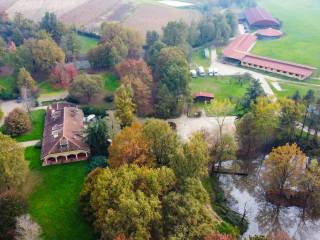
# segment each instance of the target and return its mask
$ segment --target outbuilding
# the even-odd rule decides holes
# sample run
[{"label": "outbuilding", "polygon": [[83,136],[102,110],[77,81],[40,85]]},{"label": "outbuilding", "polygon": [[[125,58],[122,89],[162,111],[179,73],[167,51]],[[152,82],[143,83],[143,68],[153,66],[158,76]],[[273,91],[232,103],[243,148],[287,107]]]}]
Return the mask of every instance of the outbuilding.
[{"label": "outbuilding", "polygon": [[204,92],[198,92],[193,94],[193,98],[195,102],[209,102],[214,99],[214,95],[212,93]]},{"label": "outbuilding", "polygon": [[269,28],[265,29],[261,29],[256,32],[256,35],[259,40],[267,40],[278,39],[282,37],[283,36],[283,32],[277,29],[272,28]]},{"label": "outbuilding", "polygon": [[244,9],[243,15],[245,20],[251,29],[267,28],[271,27],[272,28],[280,28],[280,21],[272,16],[268,11],[262,8],[258,7],[253,7],[255,8],[249,8],[245,10]]}]

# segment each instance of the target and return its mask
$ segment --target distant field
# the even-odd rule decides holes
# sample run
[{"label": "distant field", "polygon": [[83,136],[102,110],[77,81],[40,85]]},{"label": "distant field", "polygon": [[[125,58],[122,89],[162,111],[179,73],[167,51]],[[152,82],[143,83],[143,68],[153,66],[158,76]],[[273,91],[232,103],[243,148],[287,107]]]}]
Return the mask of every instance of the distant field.
[{"label": "distant field", "polygon": [[40,161],[40,148],[30,147],[25,150],[25,157],[29,164],[30,168],[40,179],[39,183],[33,190],[28,199],[28,206],[31,215],[42,228],[44,240],[74,240],[78,239],[85,240],[91,240],[95,239],[91,227],[85,221],[81,213],[79,205],[79,196],[87,170],[87,162],[83,162],[47,167],[42,167]]},{"label": "distant field", "polygon": [[98,42],[98,40],[93,38],[91,38],[84,36],[78,35],[78,38],[80,42],[81,47],[80,52],[81,54],[85,54],[92,48],[96,47],[96,46]]},{"label": "distant field", "polygon": [[201,77],[197,78],[193,78],[190,84],[191,91],[192,93],[199,92],[209,92],[214,94],[215,98],[220,100],[225,99],[230,99],[235,100],[241,98],[245,93],[249,85],[249,80],[244,82],[242,86],[238,83],[237,78],[231,77]]},{"label": "distant field", "polygon": [[253,53],[284,60],[286,60],[318,67],[320,68],[320,14],[319,15],[320,7],[320,0],[259,0],[258,4],[264,7],[273,13],[275,17],[279,18],[283,23],[282,29],[286,35],[282,39],[274,41],[260,41],[254,46]]}]

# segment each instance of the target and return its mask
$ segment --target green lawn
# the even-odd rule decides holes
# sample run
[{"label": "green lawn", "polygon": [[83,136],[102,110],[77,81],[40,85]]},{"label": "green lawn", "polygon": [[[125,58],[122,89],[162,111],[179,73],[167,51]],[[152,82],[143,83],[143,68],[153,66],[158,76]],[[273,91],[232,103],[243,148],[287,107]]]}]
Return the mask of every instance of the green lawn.
[{"label": "green lawn", "polygon": [[118,78],[114,75],[110,73],[102,73],[101,76],[103,80],[104,85],[104,89],[109,92],[113,93],[119,88],[120,84],[120,82]]},{"label": "green lawn", "polygon": [[320,22],[320,16],[319,12],[320,8],[320,0],[259,0],[258,4],[272,12],[272,14],[283,22],[282,30],[284,31],[285,35],[282,39],[273,41],[259,41],[255,46],[252,53],[280,59],[318,67],[320,67]]},{"label": "green lawn", "polygon": [[314,89],[312,90],[319,91],[320,89],[320,85],[319,87],[303,85],[296,84],[293,82],[294,83],[281,82],[279,83],[280,87],[281,85],[282,91],[277,91],[273,86],[271,83],[272,81],[268,80],[269,84],[277,97],[290,97],[294,95],[294,94],[297,90],[299,91],[301,96],[304,96],[307,92],[310,89]]},{"label": "green lawn", "polygon": [[209,92],[214,94],[215,98],[220,100],[228,98],[229,99],[238,99],[244,96],[245,92],[249,85],[249,80],[245,81],[243,85],[241,86],[238,82],[237,78],[233,77],[222,77],[218,76],[220,77],[203,77],[193,78],[190,84],[191,91],[192,93],[199,92]]},{"label": "green lawn", "polygon": [[64,89],[60,88],[55,88],[52,83],[53,82],[48,81],[44,81],[38,84],[38,85],[40,92],[41,95],[48,95],[53,94],[60,93],[64,91]]},{"label": "green lawn", "polygon": [[97,45],[98,41],[97,39],[91,38],[84,36],[78,35],[78,39],[79,37],[81,47],[80,52],[81,54],[85,54],[87,53],[89,49],[93,48]]},{"label": "green lawn", "polygon": [[210,58],[206,58],[204,54],[205,54],[204,51],[205,47],[203,47],[192,53],[192,64],[195,66],[193,67],[202,66],[206,68],[208,68],[209,67],[211,62]]},{"label": "green lawn", "polygon": [[91,228],[85,221],[81,214],[79,207],[79,195],[87,169],[87,163],[83,162],[56,166],[48,167],[42,167],[40,163],[40,148],[31,147],[25,149],[25,157],[30,163],[30,169],[39,175],[41,179],[39,184],[34,188],[28,199],[29,211],[33,218],[39,223],[42,228],[44,240],[91,240],[95,239]]},{"label": "green lawn", "polygon": [[15,138],[18,142],[20,142],[36,140],[42,139],[43,131],[44,127],[44,123],[45,115],[46,111],[44,110],[35,110],[37,111],[33,111],[30,113],[30,117],[32,121],[32,129],[28,132]]}]

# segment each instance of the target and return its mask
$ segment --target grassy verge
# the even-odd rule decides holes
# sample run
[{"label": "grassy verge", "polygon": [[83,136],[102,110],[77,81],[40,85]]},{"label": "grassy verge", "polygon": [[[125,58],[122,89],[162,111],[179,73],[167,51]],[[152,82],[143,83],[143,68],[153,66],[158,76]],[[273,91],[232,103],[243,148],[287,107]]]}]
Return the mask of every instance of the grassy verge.
[{"label": "grassy verge", "polygon": [[35,110],[37,111],[33,111],[30,113],[30,117],[32,121],[32,129],[28,132],[15,138],[18,142],[23,142],[27,141],[38,140],[42,138],[44,126],[45,112],[45,110]]},{"label": "grassy verge", "polygon": [[278,91],[272,84],[272,80],[268,80],[268,82],[273,91],[277,97],[291,97],[296,93],[294,92],[299,91],[301,96],[304,96],[307,92],[308,90],[312,89],[316,91],[319,91],[320,89],[320,85],[319,87],[303,85],[295,84],[294,82],[290,83],[286,82],[279,82],[280,87],[281,85],[282,91]]},{"label": "grassy verge", "polygon": [[95,239],[91,227],[86,223],[81,214],[79,207],[79,195],[87,169],[87,163],[83,162],[49,167],[42,167],[40,163],[40,148],[31,147],[25,149],[25,157],[29,164],[31,170],[37,173],[41,179],[40,183],[34,188],[28,199],[29,211],[33,218],[39,223],[42,228],[44,240],[73,240],[77,239],[86,240],[91,240]]},{"label": "grassy verge", "polygon": [[40,92],[41,95],[48,95],[64,92],[64,89],[60,88],[55,88],[51,82],[49,81],[44,81],[42,82],[38,85]]},{"label": "grassy verge", "polygon": [[205,57],[205,47],[201,47],[203,48],[199,48],[199,49],[192,53],[192,64],[195,66],[193,67],[202,66],[205,68],[208,68],[210,66],[211,62],[210,57],[208,58]]},{"label": "grassy verge", "polygon": [[239,235],[240,232],[243,233],[247,230],[248,224],[246,220],[241,223],[241,218],[240,214],[230,209],[226,204],[223,190],[219,187],[217,177],[210,177],[203,178],[202,183],[204,187],[207,191],[210,197],[212,209],[225,221],[218,226],[218,231],[222,233],[232,234],[235,235]]},{"label": "grassy verge", "polygon": [[80,52],[81,54],[85,54],[87,53],[89,49],[96,47],[98,43],[98,40],[93,38],[91,38],[84,36],[78,35],[78,40],[79,38],[81,49],[80,47]]},{"label": "grassy verge", "polygon": [[247,88],[249,87],[250,81],[249,79],[242,82],[242,84],[240,83],[238,78],[236,77],[225,77],[220,76],[216,77],[201,77],[192,79],[191,83],[190,84],[191,91],[192,93],[199,92],[206,92],[213,93],[216,99],[220,100],[227,99],[238,99],[242,97],[245,93]]}]

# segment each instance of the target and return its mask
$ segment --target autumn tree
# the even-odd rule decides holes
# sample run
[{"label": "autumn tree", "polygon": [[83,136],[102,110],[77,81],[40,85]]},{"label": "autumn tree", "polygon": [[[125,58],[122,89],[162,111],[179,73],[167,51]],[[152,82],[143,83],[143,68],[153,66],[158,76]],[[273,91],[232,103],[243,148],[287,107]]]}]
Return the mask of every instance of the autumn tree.
[{"label": "autumn tree", "polygon": [[223,129],[225,122],[227,116],[231,114],[232,110],[234,109],[234,105],[230,102],[231,101],[226,99],[224,100],[216,100],[209,102],[211,103],[206,106],[206,111],[208,115],[213,116],[215,117],[215,121],[216,121],[219,128],[219,138],[221,138],[222,137]]},{"label": "autumn tree", "polygon": [[217,233],[212,233],[210,234],[206,236],[205,236],[203,240],[235,240],[235,238],[233,236],[225,234]]},{"label": "autumn tree", "polygon": [[121,79],[121,83],[126,86],[130,86],[133,91],[133,96],[136,107],[137,114],[140,116],[147,116],[152,114],[154,109],[153,108],[153,92],[154,84],[152,75],[151,71],[146,63],[141,59],[138,60],[131,59],[124,61],[117,66],[117,71]]},{"label": "autumn tree", "polygon": [[4,126],[4,133],[9,135],[12,136],[17,136],[27,132],[31,129],[32,126],[30,118],[27,112],[19,108],[15,108],[15,109],[11,111],[5,119]]},{"label": "autumn tree", "polygon": [[110,167],[115,168],[119,167],[126,164],[135,164],[141,166],[145,165],[150,166],[154,165],[154,161],[152,153],[150,152],[150,148],[148,143],[144,137],[142,131],[142,125],[138,123],[133,123],[130,127],[126,127],[119,132],[113,139],[111,144],[109,148],[109,163]]},{"label": "autumn tree", "polygon": [[191,177],[197,178],[208,175],[209,151],[208,144],[200,132],[195,132],[192,136],[187,143],[183,144],[182,148],[178,150],[178,155],[170,161],[169,165],[174,171],[177,177],[184,179]]},{"label": "autumn tree", "polygon": [[52,70],[51,79],[54,83],[56,85],[65,89],[68,89],[79,74],[79,73],[75,65],[76,64],[70,63],[65,64],[63,63],[57,63]]},{"label": "autumn tree", "polygon": [[[0,193],[0,239],[7,240],[15,240],[16,230],[17,217],[25,213],[27,209],[26,208],[26,203],[24,199],[19,195],[12,191],[9,191]],[[0,135],[0,140],[1,138],[1,133]],[[1,160],[1,155],[0,157],[0,162]],[[0,175],[1,179],[2,175]],[[1,153],[1,148],[0,151]]]},{"label": "autumn tree", "polygon": [[115,103],[115,109],[116,107],[115,115],[119,122],[121,127],[124,128],[122,127],[130,126],[134,120],[135,116],[134,115],[135,109],[135,105],[133,101],[133,96],[131,88],[127,86],[122,85],[118,90],[116,93],[114,101]]},{"label": "autumn tree", "polygon": [[212,214],[212,210],[208,207],[209,199],[208,194],[201,184],[200,180],[192,178],[188,178],[180,185],[180,189],[176,192],[171,192],[163,197],[163,209],[164,239],[195,239],[202,240],[203,237],[214,231],[219,220]]},{"label": "autumn tree", "polygon": [[267,190],[272,190],[279,191],[281,194],[283,190],[291,188],[297,186],[298,180],[299,182],[299,177],[304,168],[306,159],[305,155],[295,143],[291,145],[287,144],[276,148],[275,147],[264,162],[266,170],[263,174],[264,183]]},{"label": "autumn tree", "polygon": [[218,164],[219,168],[221,167],[223,161],[234,160],[236,160],[237,146],[237,144],[233,136],[232,136],[228,134],[223,134],[220,139],[215,140],[211,150],[211,160],[212,158],[211,165],[211,174],[213,174],[214,170],[216,164]]},{"label": "autumn tree", "polygon": [[91,152],[92,156],[100,155],[104,156],[107,155],[107,149],[109,145],[110,134],[110,130],[108,125],[106,119],[97,119],[97,120],[89,124],[86,130],[85,131],[85,140],[88,145],[89,145]]},{"label": "autumn tree", "polygon": [[31,73],[39,73],[37,72],[48,74],[51,70],[54,65],[58,62],[64,62],[65,56],[63,50],[51,39],[33,39],[25,41],[22,46],[18,48],[14,63],[16,68],[20,68],[24,67]]},{"label": "autumn tree", "polygon": [[0,147],[1,145],[0,152],[0,192],[3,191],[15,189],[25,182],[28,171],[28,164],[26,160],[25,162],[24,155],[24,151],[22,147],[14,140],[8,136],[4,135],[0,133]]},{"label": "autumn tree", "polygon": [[37,88],[35,80],[32,77],[28,71],[24,68],[20,68],[18,73],[17,80],[16,84],[18,89],[21,90],[23,88],[25,88],[33,92],[35,92]]},{"label": "autumn tree", "polygon": [[84,103],[90,103],[94,100],[97,100],[97,98],[101,97],[103,93],[103,89],[102,80],[100,76],[94,75],[85,74],[81,74],[76,77],[69,90],[69,95],[73,98],[77,99],[79,102]]},{"label": "autumn tree", "polygon": [[172,129],[166,121],[155,119],[150,119],[145,122],[142,129],[144,138],[147,142],[150,148],[151,153],[155,159],[158,166],[167,166],[171,162],[174,157],[176,157],[177,151],[180,145],[177,135]]},{"label": "autumn tree", "polygon": [[155,169],[144,167],[140,167],[133,165],[129,166],[125,165],[117,169],[110,169],[108,168],[95,170],[86,178],[80,198],[81,205],[86,216],[90,216],[94,223],[96,230],[100,235],[102,239],[113,239],[121,234],[128,239],[158,239],[159,236],[155,236],[159,231],[161,224],[161,216],[162,210],[161,201],[162,197],[174,187],[175,181],[175,177],[172,170],[167,168],[161,168]]}]

